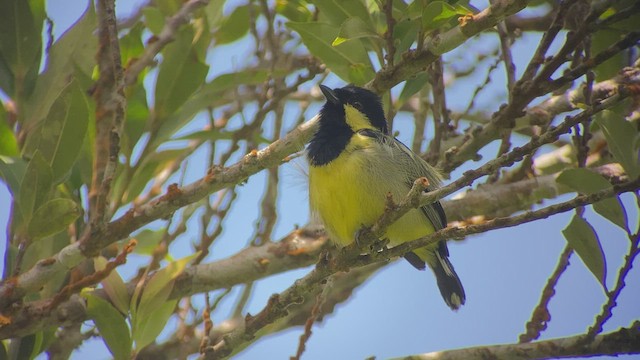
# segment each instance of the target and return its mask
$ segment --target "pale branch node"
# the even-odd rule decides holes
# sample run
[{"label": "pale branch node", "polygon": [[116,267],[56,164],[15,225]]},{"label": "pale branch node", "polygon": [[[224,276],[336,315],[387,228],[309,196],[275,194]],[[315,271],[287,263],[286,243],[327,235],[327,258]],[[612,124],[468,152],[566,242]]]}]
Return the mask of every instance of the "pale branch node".
[{"label": "pale branch node", "polygon": [[581,335],[547,340],[530,343],[518,343],[501,345],[483,346],[452,350],[447,350],[396,358],[393,360],[451,360],[455,359],[478,360],[492,359],[497,360],[527,360],[557,358],[574,358],[593,355],[613,355],[636,354],[640,353],[640,323],[636,322],[628,328],[623,328],[609,333],[597,335],[592,341],[585,335]]}]

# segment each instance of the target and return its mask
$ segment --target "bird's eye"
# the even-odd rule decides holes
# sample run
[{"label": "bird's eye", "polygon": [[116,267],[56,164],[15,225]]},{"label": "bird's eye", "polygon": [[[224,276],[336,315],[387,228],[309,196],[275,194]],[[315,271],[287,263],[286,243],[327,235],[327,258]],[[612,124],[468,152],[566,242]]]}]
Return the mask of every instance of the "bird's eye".
[{"label": "bird's eye", "polygon": [[353,102],[353,107],[359,110],[362,110],[363,108],[361,103],[357,101]]}]

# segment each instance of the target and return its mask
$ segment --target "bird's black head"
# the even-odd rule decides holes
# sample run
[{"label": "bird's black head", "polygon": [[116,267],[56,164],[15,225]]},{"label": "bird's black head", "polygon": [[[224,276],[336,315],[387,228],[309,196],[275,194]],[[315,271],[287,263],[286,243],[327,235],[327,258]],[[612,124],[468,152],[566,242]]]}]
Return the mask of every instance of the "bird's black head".
[{"label": "bird's black head", "polygon": [[327,100],[320,112],[320,122],[334,123],[339,122],[346,123],[354,132],[364,128],[374,128],[388,135],[388,129],[381,101],[379,96],[369,90],[351,85],[342,88],[332,89],[320,84],[320,88]]},{"label": "bird's black head", "polygon": [[374,93],[366,89],[350,85],[342,88],[332,89],[323,85],[319,86],[327,100],[319,114],[319,128],[310,143],[308,149],[308,158],[312,166],[317,166],[326,164],[337,158],[347,145],[352,135],[359,130],[366,129],[374,129],[388,135],[389,132],[380,98]]}]

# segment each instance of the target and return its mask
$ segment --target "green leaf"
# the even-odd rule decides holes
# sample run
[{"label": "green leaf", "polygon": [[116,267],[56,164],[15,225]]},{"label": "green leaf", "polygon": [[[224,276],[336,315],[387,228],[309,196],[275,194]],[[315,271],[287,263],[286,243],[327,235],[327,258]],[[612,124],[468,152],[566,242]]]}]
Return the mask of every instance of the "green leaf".
[{"label": "green leaf", "polygon": [[[361,43],[357,42],[344,43],[336,46],[331,45],[338,35],[339,29],[332,25],[327,23],[312,22],[308,23],[300,23],[290,22],[285,25],[300,34],[305,45],[313,55],[317,57],[325,63],[333,72],[344,80],[358,85],[362,85],[362,78],[368,81],[373,78],[374,74],[368,54]],[[359,69],[363,69],[364,74],[356,73],[356,78],[351,78],[353,68]]]},{"label": "green leaf", "polygon": [[199,254],[198,252],[171,263],[164,268],[153,275],[146,285],[141,295],[137,288],[132,299],[132,312],[133,336],[137,349],[141,349],[153,341],[162,330],[166,322],[171,315],[176,304],[177,300],[166,301],[172,291],[175,278],[182,273],[187,264]]},{"label": "green leaf", "polygon": [[242,85],[252,85],[261,84],[269,78],[276,78],[287,75],[289,71],[281,70],[272,71],[261,69],[259,70],[251,69],[238,72],[219,75],[210,82],[204,85],[193,94],[183,105],[180,109],[166,118],[162,123],[156,134],[155,141],[150,147],[154,149],[161,143],[173,135],[173,133],[190,121],[199,112],[209,107],[215,107],[219,102],[221,97],[227,90],[236,88]]},{"label": "green leaf", "polygon": [[399,20],[420,20],[421,21],[423,12],[427,5],[428,5],[429,1],[425,0],[415,0],[409,3],[406,8],[402,11],[402,15]]},{"label": "green leaf", "polygon": [[249,32],[250,18],[250,13],[251,5],[242,5],[244,6],[239,6],[227,17],[223,21],[221,26],[215,33],[214,37],[217,44],[227,44],[235,41],[245,36]]},{"label": "green leaf", "polygon": [[28,235],[34,239],[38,239],[52,235],[64,230],[70,224],[82,214],[82,209],[72,200],[60,198],[50,200],[42,205],[36,210],[28,226]]},{"label": "green leaf", "polygon": [[4,342],[0,342],[0,359],[9,359],[9,358],[6,347]]},{"label": "green leaf", "polygon": [[162,239],[166,233],[166,229],[153,230],[145,229],[132,237],[136,239],[137,244],[134,250],[135,253],[146,255],[151,255],[158,244]]},{"label": "green leaf", "polygon": [[380,40],[382,39],[380,35],[376,33],[374,29],[370,27],[370,25],[366,23],[361,19],[357,17],[353,17],[346,20],[341,26],[339,34],[337,38],[333,41],[332,45],[336,46],[349,40],[364,38],[374,38]]},{"label": "green leaf", "polygon": [[205,15],[210,28],[215,28],[219,26],[223,18],[223,10],[224,0],[211,0],[205,7]]},{"label": "green leaf", "polygon": [[[116,309],[122,314],[127,314],[129,310],[130,298],[126,285],[116,270],[114,269],[101,283],[111,302]],[[94,258],[94,264],[96,271],[100,271],[104,269],[107,263],[107,259],[101,256]]]},{"label": "green leaf", "polygon": [[439,28],[450,21],[452,19],[456,18],[460,15],[464,15],[469,13],[463,9],[465,8],[455,7],[443,1],[432,1],[423,9],[422,16],[422,25],[425,30],[433,30]]},{"label": "green leaf", "polygon": [[593,204],[593,209],[599,214],[610,221],[614,224],[622,228],[624,231],[629,232],[627,215],[619,196],[615,196],[615,197],[607,199],[602,200]]},{"label": "green leaf", "polygon": [[18,201],[23,217],[27,223],[32,217],[33,212],[37,209],[48,199],[53,187],[53,173],[50,166],[40,151],[36,150],[33,157],[28,164],[20,186],[20,193]]},{"label": "green leaf", "polygon": [[8,185],[9,189],[14,196],[18,196],[20,189],[20,185],[26,171],[27,163],[21,159],[17,158],[6,158],[0,157],[0,178]]},{"label": "green leaf", "polygon": [[312,14],[308,7],[308,2],[301,0],[276,0],[276,4],[275,9],[277,13],[283,16],[292,21],[300,22],[304,22],[312,20]]},{"label": "green leaf", "polygon": [[143,8],[142,12],[144,16],[146,27],[155,35],[159,35],[164,27],[165,23],[165,14],[157,7],[148,6]]},{"label": "green leaf", "polygon": [[45,157],[51,166],[55,183],[60,183],[68,174],[79,155],[86,135],[88,124],[92,115],[89,103],[85,93],[77,81],[74,81],[62,95],[53,105],[45,121],[41,123],[39,129],[30,135],[25,146],[25,154],[27,155],[34,151],[39,150]]},{"label": "green leaf", "polygon": [[[558,177],[556,181],[560,184],[567,186],[580,193],[589,195],[604,189],[613,187],[603,176],[588,169],[581,168],[564,170]],[[626,213],[622,204],[617,196],[611,198],[605,199],[593,204],[593,207],[596,212],[627,232],[628,226],[628,221]]]},{"label": "green leaf", "polygon": [[403,53],[409,49],[413,43],[416,43],[418,31],[421,27],[421,18],[416,19],[407,19],[399,21],[395,26],[393,35],[396,48],[396,53],[394,59],[398,62],[401,58]]},{"label": "green leaf", "polygon": [[25,107],[25,122],[30,124],[41,121],[48,114],[51,107],[63,91],[73,80],[75,72],[80,71],[89,77],[92,73],[95,63],[95,54],[97,50],[97,37],[86,35],[92,34],[96,28],[96,19],[93,2],[89,2],[89,6],[80,19],[69,28],[51,47],[44,72],[39,76],[34,89]]},{"label": "green leaf", "polygon": [[122,141],[121,152],[130,159],[132,151],[147,127],[147,122],[150,118],[150,114],[147,99],[146,90],[144,86],[140,81],[134,85],[127,87],[126,91],[127,99],[126,120],[124,124],[124,135]]},{"label": "green leaf", "polygon": [[591,170],[584,168],[574,168],[565,170],[557,177],[556,182],[567,186],[580,193],[589,195],[602,190],[612,187],[612,185],[603,177],[599,174]]},{"label": "green leaf", "polygon": [[160,305],[157,303],[163,303],[168,297],[172,289],[174,279],[183,272],[187,264],[197,256],[199,252],[195,253],[170,263],[164,268],[155,273],[146,285],[142,294],[138,308],[138,312],[142,308],[154,308],[154,305]]},{"label": "green leaf", "polygon": [[[610,79],[615,76],[626,63],[624,52],[619,52],[602,63],[595,68],[595,80],[599,82]],[[626,32],[615,30],[610,28],[606,29],[602,29],[596,32],[592,36],[592,51],[595,55],[606,49],[621,38]],[[637,30],[637,22],[635,25]]]},{"label": "green leaf", "polygon": [[165,169],[169,163],[173,162],[177,158],[184,158],[185,153],[191,151],[189,148],[181,148],[179,149],[162,151],[154,153],[143,160],[144,162],[137,170],[129,184],[125,194],[125,202],[133,201],[136,198],[143,192],[146,186],[155,176],[157,174]]},{"label": "green leaf", "polygon": [[374,28],[370,13],[363,1],[359,0],[316,0],[312,3],[320,10],[320,15],[335,26],[340,26],[348,19],[354,17],[358,17],[372,28]]},{"label": "green leaf", "polygon": [[354,64],[349,66],[349,70],[348,70],[350,82],[356,85],[362,85],[366,83],[371,80],[370,73],[371,68],[363,63]]},{"label": "green leaf", "polygon": [[125,66],[139,57],[143,52],[145,48],[142,42],[142,34],[145,29],[144,23],[138,22],[134,26],[130,28],[126,34],[121,37],[119,41],[120,47],[121,58],[122,62]]},{"label": "green leaf", "polygon": [[595,231],[592,226],[579,216],[575,215],[567,227],[562,232],[569,244],[575,251],[598,281],[600,282],[606,292],[606,263],[603,251],[599,240]]},{"label": "green leaf", "polygon": [[0,101],[0,156],[17,156],[19,152],[18,144],[13,131],[8,123],[8,115],[3,104]]},{"label": "green leaf", "polygon": [[140,322],[134,334],[134,339],[136,343],[136,349],[139,351],[154,341],[165,327],[167,322],[173,313],[178,300],[171,300],[163,303],[153,312],[152,316],[146,317],[144,321]]},{"label": "green leaf", "polygon": [[421,72],[411,79],[408,79],[406,82],[395,106],[399,108],[415,94],[422,89],[428,84],[428,74],[424,72]]},{"label": "green leaf", "polygon": [[179,10],[181,5],[184,2],[181,0],[154,0],[154,4],[167,16],[170,16],[174,14]]},{"label": "green leaf", "polygon": [[634,125],[612,112],[606,111],[602,116],[597,118],[596,122],[602,130],[606,138],[609,149],[615,158],[623,167],[631,179],[636,179],[640,174],[640,165],[638,155],[640,144],[640,134],[637,130]]},{"label": "green leaf", "polygon": [[194,35],[193,31],[190,27],[186,27],[176,35],[175,41],[168,45],[163,53],[164,58],[160,67],[158,74],[155,92],[155,107],[158,118],[161,119],[172,113],[180,107],[204,82],[209,67],[205,64],[199,61],[192,46]]},{"label": "green leaf", "polygon": [[23,0],[2,0],[0,4],[0,56],[7,67],[13,74],[10,88],[5,88],[10,96],[17,98],[23,98],[31,93],[39,68],[42,43],[42,26],[44,18],[44,0],[27,1]]},{"label": "green leaf", "polygon": [[82,295],[87,299],[87,314],[95,323],[105,344],[116,360],[125,360],[131,358],[132,342],[130,332],[125,319],[120,312],[107,301],[90,292]]},{"label": "green leaf", "polygon": [[42,331],[39,331],[34,334],[27,335],[19,339],[19,345],[17,349],[13,355],[18,359],[30,360],[34,359],[39,352],[42,340]]}]

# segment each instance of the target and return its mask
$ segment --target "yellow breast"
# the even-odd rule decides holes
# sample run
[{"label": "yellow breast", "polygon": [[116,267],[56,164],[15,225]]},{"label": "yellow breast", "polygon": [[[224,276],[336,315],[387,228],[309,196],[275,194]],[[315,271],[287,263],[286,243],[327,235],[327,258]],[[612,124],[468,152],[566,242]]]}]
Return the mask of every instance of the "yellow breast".
[{"label": "yellow breast", "polygon": [[[381,166],[375,162],[394,160],[388,159],[373,146],[358,146],[358,149],[348,149],[340,156],[326,165],[309,167],[309,186],[311,210],[320,217],[328,234],[334,241],[343,246],[353,242],[357,231],[363,226],[370,226],[383,214],[387,194],[391,193],[395,201],[400,201],[410,189],[399,171],[392,166],[385,166],[387,173],[380,171]],[[420,210],[411,211],[389,227],[386,236],[393,245],[422,237],[434,231],[432,225]]]},{"label": "yellow breast", "polygon": [[333,240],[344,246],[353,242],[356,231],[360,229],[363,224],[371,224],[384,209],[384,202],[379,200],[367,193],[366,179],[356,169],[362,168],[363,163],[361,158],[353,156],[341,156],[328,164],[318,167],[310,166],[309,174],[310,203],[313,211],[318,214],[325,226],[326,231]]}]

